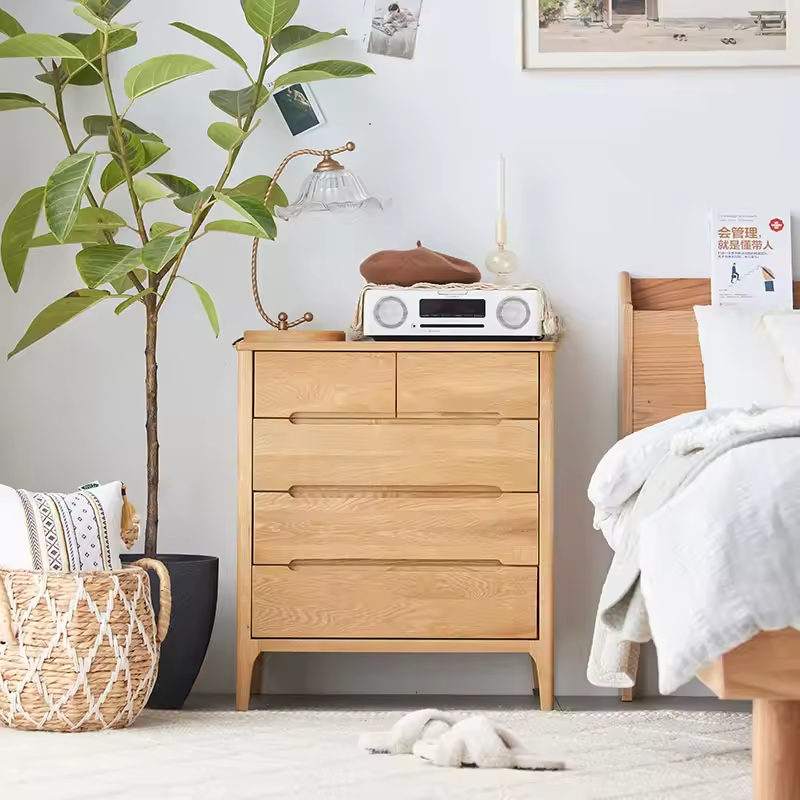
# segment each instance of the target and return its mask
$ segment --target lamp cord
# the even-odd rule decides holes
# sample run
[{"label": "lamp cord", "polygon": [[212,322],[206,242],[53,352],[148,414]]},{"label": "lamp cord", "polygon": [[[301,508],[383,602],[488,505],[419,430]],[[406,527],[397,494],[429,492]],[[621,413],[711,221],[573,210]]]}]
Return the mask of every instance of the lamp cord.
[{"label": "lamp cord", "polygon": [[[308,314],[296,322],[288,325],[284,319],[279,323],[272,320],[263,308],[258,285],[258,254],[261,238],[255,237],[253,242],[251,260],[251,282],[253,298],[257,309],[263,320],[267,322],[273,328],[280,329],[284,327],[292,327],[304,321],[308,321]],[[344,146],[331,151],[325,150],[303,149],[295,152],[286,157],[280,165],[272,178],[263,201],[265,206],[267,206],[279,179],[290,162],[296,158],[305,155],[312,155],[324,158],[329,158],[347,151],[351,151],[356,148],[352,142]]]}]

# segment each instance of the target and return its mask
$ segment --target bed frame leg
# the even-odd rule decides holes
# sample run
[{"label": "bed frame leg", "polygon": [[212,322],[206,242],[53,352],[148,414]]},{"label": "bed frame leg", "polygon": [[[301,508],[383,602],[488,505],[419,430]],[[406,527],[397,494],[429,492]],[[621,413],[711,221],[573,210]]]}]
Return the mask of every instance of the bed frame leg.
[{"label": "bed frame leg", "polygon": [[755,699],[753,705],[753,756],[754,800],[797,800],[800,796],[800,701]]}]

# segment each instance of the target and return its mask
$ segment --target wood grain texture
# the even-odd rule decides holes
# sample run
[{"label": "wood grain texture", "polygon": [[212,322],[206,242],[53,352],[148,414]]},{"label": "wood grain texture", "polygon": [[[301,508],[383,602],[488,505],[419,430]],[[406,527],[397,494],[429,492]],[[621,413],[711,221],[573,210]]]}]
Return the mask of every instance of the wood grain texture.
[{"label": "wood grain texture", "polygon": [[530,642],[522,639],[407,639],[317,638],[313,639],[301,638],[271,638],[253,640],[253,644],[263,652],[337,652],[360,653],[514,653],[529,654]]},{"label": "wood grain texture", "polygon": [[[695,305],[709,305],[711,301],[711,284],[709,279],[677,278],[633,278],[630,282],[631,288],[630,295],[632,304],[635,310],[667,311],[691,311]],[[800,281],[793,284],[794,294],[794,308],[800,308]]]},{"label": "wood grain texture", "polygon": [[540,488],[540,549],[539,640],[530,653],[536,665],[542,710],[552,710],[555,696],[554,677],[554,642],[555,638],[554,625],[554,546],[555,522],[554,518],[555,486],[555,355],[550,353],[540,355],[540,462],[539,466]]},{"label": "wood grain texture", "polygon": [[241,351],[280,351],[303,352],[475,352],[555,352],[558,348],[558,342],[547,341],[537,342],[445,342],[428,341],[394,342],[355,341],[339,342],[323,342],[263,341],[251,341],[246,338],[235,343],[236,348]]},{"label": "wood grain texture", "polygon": [[254,567],[253,572],[253,635],[262,638],[362,637],[367,638],[536,638],[537,570],[533,567],[471,566],[449,564],[402,562],[396,565],[332,566],[314,565],[294,570],[286,567]]},{"label": "wood grain texture", "polygon": [[294,496],[275,493],[256,493],[254,500],[254,564],[286,565],[300,559],[349,559],[496,560],[506,565],[536,565],[538,561],[538,494],[506,494],[495,496],[405,496],[385,497],[368,494],[349,494],[345,492],[339,496]]},{"label": "wood grain texture", "polygon": [[249,705],[253,666],[258,656],[258,649],[253,647],[250,627],[251,621],[252,509],[253,498],[252,489],[252,439],[253,417],[253,353],[240,352],[238,356],[238,541],[237,560],[237,659],[236,704],[238,710],[247,710]]},{"label": "wood grain texture", "polygon": [[755,699],[753,706],[753,768],[754,800],[798,800],[800,796],[800,702],[760,699]]},{"label": "wood grain texture", "polygon": [[761,632],[758,636],[727,654],[716,665],[697,676],[722,699],[800,699],[800,633],[792,628],[775,632]]},{"label": "wood grain texture", "polygon": [[295,424],[287,420],[259,419],[254,421],[254,488],[258,491],[288,491],[294,486],[334,485],[401,486],[426,484],[433,487],[455,485],[495,486],[504,491],[534,492],[538,490],[538,422],[504,420],[486,424],[409,422],[405,424],[328,424]]},{"label": "wood grain texture", "polygon": [[395,416],[395,386],[396,356],[392,353],[370,353],[260,352],[255,354],[255,417],[290,417],[294,414],[320,413],[341,414],[366,414]]},{"label": "wood grain texture", "polygon": [[705,408],[705,388],[703,366],[694,311],[637,311],[633,310],[633,341],[632,432],[681,414]]},{"label": "wood grain texture", "polygon": [[494,414],[507,418],[534,419],[539,415],[539,353],[463,353],[398,353],[397,358],[397,415],[442,414]]}]

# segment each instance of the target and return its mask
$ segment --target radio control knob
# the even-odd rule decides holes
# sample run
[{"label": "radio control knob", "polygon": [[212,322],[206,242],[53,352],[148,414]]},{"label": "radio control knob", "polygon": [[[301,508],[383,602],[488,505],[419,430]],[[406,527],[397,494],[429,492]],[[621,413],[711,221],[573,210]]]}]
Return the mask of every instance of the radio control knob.
[{"label": "radio control knob", "polygon": [[498,305],[496,314],[499,322],[503,327],[513,330],[517,330],[521,329],[527,325],[531,318],[532,312],[530,304],[522,298],[517,296],[514,296],[503,299]]},{"label": "radio control knob", "polygon": [[373,313],[374,318],[377,323],[384,328],[393,329],[401,327],[408,317],[408,310],[404,302],[399,298],[395,296],[388,296],[379,300],[376,304]]}]

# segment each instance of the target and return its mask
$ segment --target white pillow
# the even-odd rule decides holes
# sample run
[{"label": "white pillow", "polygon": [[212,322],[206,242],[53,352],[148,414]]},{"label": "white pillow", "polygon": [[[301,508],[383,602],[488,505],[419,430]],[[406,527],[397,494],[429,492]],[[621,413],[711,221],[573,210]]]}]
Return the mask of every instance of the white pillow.
[{"label": "white pillow", "polygon": [[785,370],[782,357],[767,331],[763,311],[728,307],[696,306],[695,310],[705,374],[707,408],[748,408],[754,404],[762,408],[792,405],[792,388]]},{"label": "white pillow", "polygon": [[794,391],[795,404],[800,406],[800,311],[780,313],[772,313],[765,316],[765,323],[772,340],[777,347],[783,359],[785,370]]},{"label": "white pillow", "polygon": [[123,500],[121,482],[110,484],[70,494],[52,494],[23,491],[0,485],[0,568],[13,569],[55,571],[99,571],[120,568],[121,528]]}]

